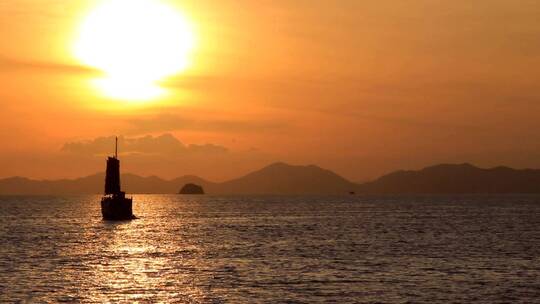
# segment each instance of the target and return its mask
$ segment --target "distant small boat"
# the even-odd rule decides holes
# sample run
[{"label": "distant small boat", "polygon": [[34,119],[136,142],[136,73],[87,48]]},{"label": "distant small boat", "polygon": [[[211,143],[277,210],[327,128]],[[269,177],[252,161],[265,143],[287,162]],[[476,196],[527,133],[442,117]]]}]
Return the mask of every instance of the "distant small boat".
[{"label": "distant small boat", "polygon": [[118,138],[116,138],[115,154],[114,157],[108,157],[107,162],[105,185],[105,196],[102,197],[101,202],[101,208],[103,219],[106,220],[118,221],[135,219],[137,218],[133,215],[132,206],[132,198],[126,198],[125,192],[121,191],[120,178],[120,162],[118,158]]}]

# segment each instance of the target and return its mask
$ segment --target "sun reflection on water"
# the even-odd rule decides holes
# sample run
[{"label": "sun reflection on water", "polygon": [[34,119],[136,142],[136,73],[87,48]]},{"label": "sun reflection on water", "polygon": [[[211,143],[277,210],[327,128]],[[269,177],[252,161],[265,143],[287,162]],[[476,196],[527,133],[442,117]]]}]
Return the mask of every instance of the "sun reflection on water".
[{"label": "sun reflection on water", "polygon": [[[153,220],[151,225],[144,215],[149,209],[150,204],[144,204],[144,196],[139,196],[133,207],[141,218],[133,221],[116,223],[100,221],[100,245],[94,248],[99,248],[99,258],[90,265],[91,282],[96,288],[92,288],[92,292],[89,296],[97,302],[110,302],[125,301],[130,303],[147,302],[153,302],[157,299],[179,299],[183,302],[199,301],[207,297],[207,293],[201,288],[192,274],[200,265],[191,256],[200,249],[185,243],[181,234],[176,235],[174,239],[162,233],[165,223],[159,225]],[[182,284],[182,292],[178,288],[178,284]]]}]

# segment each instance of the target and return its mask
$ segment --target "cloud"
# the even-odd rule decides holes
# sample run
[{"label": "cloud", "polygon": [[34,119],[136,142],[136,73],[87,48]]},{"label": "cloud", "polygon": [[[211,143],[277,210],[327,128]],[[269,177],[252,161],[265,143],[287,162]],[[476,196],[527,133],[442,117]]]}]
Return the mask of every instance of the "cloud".
[{"label": "cloud", "polygon": [[[170,134],[163,134],[159,136],[127,137],[123,136],[119,137],[119,145],[121,153],[126,154],[159,155],[179,155],[202,154],[223,154],[228,152],[228,149],[222,146],[211,144],[198,145],[194,144],[186,145]],[[91,140],[66,143],[61,150],[64,152],[83,155],[102,155],[113,154],[115,136],[101,137]]]},{"label": "cloud", "polygon": [[181,130],[209,131],[230,132],[257,132],[269,130],[276,130],[285,127],[285,123],[281,122],[258,120],[234,120],[212,119],[192,119],[181,115],[171,114],[161,114],[153,117],[132,119],[127,120],[128,126],[128,133],[135,134],[172,131]]},{"label": "cloud", "polygon": [[[166,178],[174,178],[184,175],[198,175],[213,180],[225,180],[256,169],[275,161],[276,157],[260,151],[234,151],[222,146],[214,144],[185,144],[172,135],[167,133],[157,136],[119,136],[119,149],[123,171],[143,175],[155,175]],[[46,164],[51,168],[58,172],[72,172],[69,176],[74,177],[103,171],[105,157],[114,154],[114,136],[86,140],[67,142],[60,151],[41,161],[24,161],[17,159],[18,164],[30,163],[35,166],[32,172],[30,167],[25,172],[12,162],[8,165],[18,168],[15,175],[34,176],[38,175],[36,166]],[[52,169],[44,170],[50,173]],[[0,152],[0,165],[2,164]],[[30,155],[25,159],[31,159]]]},{"label": "cloud", "polygon": [[27,61],[14,59],[6,57],[0,56],[0,68],[4,69],[21,70],[34,70],[39,71],[59,73],[66,74],[82,74],[97,75],[102,73],[97,70],[92,68],[74,64],[68,64],[52,62],[32,61]]}]

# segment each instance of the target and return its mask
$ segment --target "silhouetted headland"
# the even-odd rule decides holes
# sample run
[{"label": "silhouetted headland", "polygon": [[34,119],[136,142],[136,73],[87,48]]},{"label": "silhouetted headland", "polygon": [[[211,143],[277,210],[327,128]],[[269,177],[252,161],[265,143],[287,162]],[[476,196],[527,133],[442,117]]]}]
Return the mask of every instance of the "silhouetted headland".
[{"label": "silhouetted headland", "polygon": [[179,192],[179,194],[202,195],[205,194],[204,190],[202,186],[191,183],[187,183],[189,184],[185,184]]}]

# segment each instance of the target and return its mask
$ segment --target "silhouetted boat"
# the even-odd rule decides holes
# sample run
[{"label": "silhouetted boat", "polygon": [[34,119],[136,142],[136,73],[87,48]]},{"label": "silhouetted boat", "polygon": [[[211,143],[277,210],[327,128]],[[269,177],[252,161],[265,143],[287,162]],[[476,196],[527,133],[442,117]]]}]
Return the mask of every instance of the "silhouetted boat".
[{"label": "silhouetted boat", "polygon": [[118,158],[118,139],[116,138],[115,154],[114,157],[108,157],[107,162],[105,185],[105,196],[102,197],[101,202],[101,209],[104,220],[129,220],[137,218],[133,215],[132,206],[132,198],[126,198],[125,192],[121,191],[120,178],[120,162]]}]

